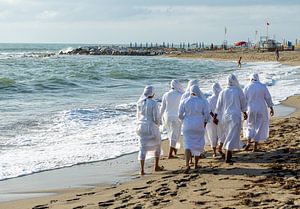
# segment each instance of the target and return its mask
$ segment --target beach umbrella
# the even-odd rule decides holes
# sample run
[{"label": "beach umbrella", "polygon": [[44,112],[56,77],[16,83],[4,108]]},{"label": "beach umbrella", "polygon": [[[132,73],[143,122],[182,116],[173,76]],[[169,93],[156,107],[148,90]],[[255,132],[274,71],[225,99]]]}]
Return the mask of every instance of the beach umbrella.
[{"label": "beach umbrella", "polygon": [[248,43],[244,41],[239,41],[235,43],[235,46],[239,46],[246,45]]}]

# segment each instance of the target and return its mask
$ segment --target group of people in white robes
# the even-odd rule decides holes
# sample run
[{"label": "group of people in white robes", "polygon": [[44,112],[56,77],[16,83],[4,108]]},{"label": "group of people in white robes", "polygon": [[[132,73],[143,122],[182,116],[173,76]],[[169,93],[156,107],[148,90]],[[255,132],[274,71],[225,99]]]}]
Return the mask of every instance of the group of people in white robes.
[{"label": "group of people in white robes", "polygon": [[162,120],[167,131],[170,147],[168,157],[172,158],[176,156],[179,145],[179,140],[182,130],[185,153],[186,167],[186,174],[190,169],[190,160],[193,155],[195,158],[195,169],[197,169],[200,155],[204,152],[205,141],[209,142],[213,150],[213,157],[217,156],[217,145],[219,152],[227,163],[233,164],[232,155],[233,149],[240,149],[240,134],[242,126],[242,118],[247,121],[244,134],[248,141],[245,150],[249,150],[252,140],[254,140],[254,147],[253,151],[257,151],[257,143],[268,138],[269,128],[269,123],[268,106],[270,109],[270,116],[274,115],[273,105],[271,96],[266,86],[259,81],[258,74],[251,74],[250,83],[242,90],[238,81],[235,75],[232,74],[227,77],[227,86],[222,90],[220,84],[214,83],[212,87],[213,93],[207,100],[199,87],[197,80],[190,80],[185,91],[178,80],[171,80],[171,89],[163,95],[160,110],[158,103],[153,99],[154,95],[154,90],[153,86],[146,86],[140,98],[137,103],[137,132],[140,144],[139,157],[141,169],[141,175],[145,175],[144,166],[146,155],[155,157],[154,171],[161,171],[163,168],[159,166],[159,159],[161,152],[161,137],[159,129]]}]

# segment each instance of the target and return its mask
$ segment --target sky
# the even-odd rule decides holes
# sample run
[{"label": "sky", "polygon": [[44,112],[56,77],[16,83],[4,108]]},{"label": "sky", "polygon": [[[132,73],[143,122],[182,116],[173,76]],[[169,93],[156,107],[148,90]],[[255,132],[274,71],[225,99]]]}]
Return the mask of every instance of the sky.
[{"label": "sky", "polygon": [[243,40],[249,40],[254,41],[267,33],[267,22],[269,23],[268,30],[269,36],[281,42],[285,39],[291,41],[300,40],[300,0],[180,0],[63,0],[0,0],[0,43],[56,43],[127,44],[131,42],[144,43],[148,42],[159,43],[165,42],[174,43],[186,42],[194,43],[199,42],[221,44],[225,38],[230,43]]}]

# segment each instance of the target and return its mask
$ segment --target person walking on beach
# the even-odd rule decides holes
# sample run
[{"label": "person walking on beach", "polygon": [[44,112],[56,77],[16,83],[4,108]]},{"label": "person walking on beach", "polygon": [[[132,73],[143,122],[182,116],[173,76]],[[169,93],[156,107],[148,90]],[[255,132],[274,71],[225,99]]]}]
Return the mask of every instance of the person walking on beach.
[{"label": "person walking on beach", "polygon": [[183,92],[184,92],[183,88],[178,80],[172,80],[171,83],[171,90],[164,94],[162,98],[162,103],[160,111],[161,115],[164,119],[169,141],[170,141],[170,146],[168,158],[174,158],[174,157],[177,153],[177,149],[179,149],[180,145],[178,141],[181,134],[181,122],[178,117],[178,112],[179,106]]},{"label": "person walking on beach", "polygon": [[210,118],[209,112],[209,108],[206,101],[202,97],[202,93],[198,86],[194,85],[190,87],[190,97],[186,98],[180,103],[178,116],[183,122],[183,133],[185,153],[186,164],[186,168],[185,173],[188,173],[190,169],[190,164],[189,164],[191,156],[195,156],[195,169],[199,168],[198,167],[198,163],[201,152],[203,152],[205,144],[204,134],[205,132],[205,127]]},{"label": "person walking on beach", "polygon": [[[221,120],[216,122],[216,120],[214,120],[215,115],[211,113],[211,119],[209,123],[207,123],[206,130],[206,141],[209,141],[211,146],[213,150],[213,157],[216,157],[217,145],[217,144],[219,140],[219,145],[218,149],[219,153],[223,156],[222,147],[223,147],[224,139],[224,135],[222,127]],[[212,87],[213,91],[213,95],[211,96],[207,99],[211,112],[215,113],[218,97],[222,89],[219,83],[214,83]]]},{"label": "person walking on beach", "polygon": [[251,140],[254,140],[254,146],[253,151],[257,151],[257,147],[258,143],[268,138],[269,134],[269,121],[268,108],[270,108],[270,116],[274,115],[273,104],[271,96],[268,89],[265,85],[260,82],[258,74],[256,72],[250,76],[250,83],[244,88],[244,92],[247,102],[248,118],[246,123],[245,135],[248,140],[245,150],[249,150],[250,146]]},{"label": "person walking on beach", "polygon": [[220,119],[223,126],[225,137],[223,148],[226,150],[225,158],[225,162],[231,164],[233,163],[232,159],[232,150],[240,148],[240,134],[242,121],[241,120],[241,114],[243,111],[243,116],[245,121],[247,118],[247,114],[246,112],[247,108],[246,99],[237,79],[235,75],[232,74],[227,77],[227,88],[221,91],[217,101],[215,118],[216,117],[219,121]]},{"label": "person walking on beach", "polygon": [[150,85],[145,87],[143,93],[140,97],[137,103],[137,126],[136,131],[139,137],[139,151],[138,158],[140,161],[140,174],[145,176],[144,166],[146,155],[150,156],[154,156],[155,158],[154,171],[160,171],[164,169],[159,166],[159,159],[161,151],[161,137],[159,127],[161,120],[160,116],[157,102],[153,100],[154,94],[154,87]]},{"label": "person walking on beach", "polygon": [[240,57],[238,61],[238,66],[240,69],[242,64],[241,63],[242,57]]},{"label": "person walking on beach", "polygon": [[277,60],[278,62],[280,57],[278,48],[276,48],[275,52],[276,62]]}]

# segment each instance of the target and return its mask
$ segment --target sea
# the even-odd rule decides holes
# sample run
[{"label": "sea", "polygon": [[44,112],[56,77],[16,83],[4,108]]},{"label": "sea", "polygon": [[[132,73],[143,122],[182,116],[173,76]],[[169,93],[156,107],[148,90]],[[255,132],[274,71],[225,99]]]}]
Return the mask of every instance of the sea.
[{"label": "sea", "polygon": [[139,56],[95,56],[73,55],[59,55],[59,51],[65,51],[85,45],[79,44],[0,44],[0,181],[44,171],[115,158],[138,151],[138,140],[135,129],[136,102],[141,94],[145,85],[152,84],[155,88],[155,98],[160,101],[163,93],[169,90],[169,84],[172,79],[179,79],[185,87],[189,79],[198,79],[202,90],[208,97],[212,92],[211,87],[214,82],[218,82],[225,88],[226,77],[233,72],[239,79],[241,86],[245,86],[249,81],[250,73],[258,72],[262,82],[268,86],[275,104],[279,104],[283,99],[300,92],[300,67],[284,65],[277,62],[247,62],[242,64],[242,68],[237,68],[237,61],[221,61],[171,58],[160,56],[147,57]]}]

